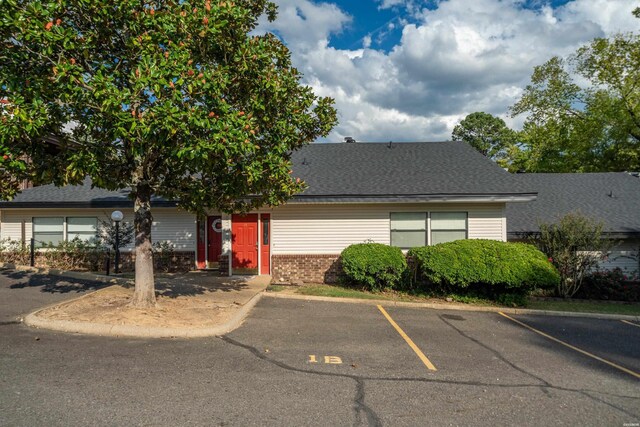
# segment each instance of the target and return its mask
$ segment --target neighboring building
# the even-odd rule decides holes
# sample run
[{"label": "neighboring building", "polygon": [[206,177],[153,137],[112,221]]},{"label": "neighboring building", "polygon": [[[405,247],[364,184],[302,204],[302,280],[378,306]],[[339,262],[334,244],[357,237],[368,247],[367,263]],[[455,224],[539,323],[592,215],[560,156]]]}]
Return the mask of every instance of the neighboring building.
[{"label": "neighboring building", "polygon": [[[336,277],[338,256],[350,244],[371,241],[395,245],[404,249],[463,238],[507,240],[506,203],[535,201],[536,192],[520,179],[504,171],[469,145],[461,142],[434,142],[430,143],[367,143],[311,144],[293,154],[293,176],[305,180],[309,188],[282,206],[262,209],[244,216],[211,212],[207,218],[197,219],[194,215],[177,209],[175,203],[159,199],[153,201],[153,241],[168,241],[197,268],[218,267],[229,273],[271,274],[275,281],[333,282]],[[126,222],[133,219],[132,204],[125,191],[113,192],[92,188],[88,179],[83,185],[62,187],[42,186],[25,190],[12,201],[0,203],[0,239],[51,241],[69,240],[73,237],[87,238],[96,233],[99,218],[106,220],[116,207],[124,212]]]},{"label": "neighboring building", "polygon": [[543,173],[518,174],[513,175],[521,184],[534,189],[538,194],[537,200],[525,203],[507,204],[508,232],[508,240],[519,240],[529,234],[539,232],[539,223],[555,223],[563,216],[572,212],[576,212],[604,223],[606,232],[609,237],[620,242],[609,255],[607,262],[601,263],[601,267],[609,269],[619,267],[630,273],[639,270],[640,230],[640,178],[635,174],[621,172],[617,173]]}]

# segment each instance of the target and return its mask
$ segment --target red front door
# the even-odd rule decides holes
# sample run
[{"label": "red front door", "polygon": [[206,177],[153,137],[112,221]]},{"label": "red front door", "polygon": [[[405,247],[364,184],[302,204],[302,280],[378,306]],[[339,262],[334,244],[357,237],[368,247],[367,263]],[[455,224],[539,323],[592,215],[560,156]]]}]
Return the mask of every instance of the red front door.
[{"label": "red front door", "polygon": [[260,217],[261,218],[260,225],[260,255],[261,265],[260,274],[270,274],[270,233],[271,229],[270,218],[270,214],[261,214]]},{"label": "red front door", "polygon": [[219,258],[222,252],[222,225],[220,216],[208,216],[207,221],[207,268],[219,267]]},{"label": "red front door", "polygon": [[233,274],[256,274],[258,269],[258,214],[248,214],[246,215],[232,215],[232,252],[233,256],[232,263]]}]

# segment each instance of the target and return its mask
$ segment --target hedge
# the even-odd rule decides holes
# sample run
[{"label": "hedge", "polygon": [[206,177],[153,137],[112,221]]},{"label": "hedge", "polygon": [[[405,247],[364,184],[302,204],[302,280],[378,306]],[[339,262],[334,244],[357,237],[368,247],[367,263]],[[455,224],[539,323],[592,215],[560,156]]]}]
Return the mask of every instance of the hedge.
[{"label": "hedge", "polygon": [[491,285],[502,290],[525,291],[535,288],[548,288],[556,286],[560,280],[558,272],[543,253],[531,245],[523,243],[514,243],[489,240],[460,240],[456,241],[411,249],[408,254],[414,261],[417,274],[431,284],[449,288],[466,288],[473,284]]},{"label": "hedge", "polygon": [[406,259],[402,252],[399,248],[377,243],[364,243],[360,244],[353,244],[343,250],[341,254],[341,261],[344,278],[348,283],[359,285],[374,291],[392,288],[399,284],[407,267]]}]

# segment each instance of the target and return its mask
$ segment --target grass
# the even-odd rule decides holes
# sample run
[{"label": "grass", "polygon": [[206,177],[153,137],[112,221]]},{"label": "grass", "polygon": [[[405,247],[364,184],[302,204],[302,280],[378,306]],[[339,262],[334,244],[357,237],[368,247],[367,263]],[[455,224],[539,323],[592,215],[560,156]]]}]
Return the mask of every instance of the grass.
[{"label": "grass", "polygon": [[390,299],[381,293],[374,293],[330,285],[305,285],[296,290],[296,293],[304,295],[332,297],[350,298],[367,299]]},{"label": "grass", "polygon": [[[319,285],[306,285],[301,287],[296,290],[297,294],[316,296],[364,299],[375,300],[384,300],[414,302],[427,302],[442,301],[445,297],[439,297],[428,294],[411,294],[406,292],[394,291],[372,292],[339,286],[318,284]],[[452,301],[479,305],[495,305],[492,301],[474,297],[451,295]]]},{"label": "grass", "polygon": [[285,287],[287,286],[279,285],[270,285],[265,289],[269,292],[279,292],[287,288]]},{"label": "grass", "polygon": [[[445,297],[426,294],[420,294],[416,295],[398,291],[380,292],[375,293],[356,289],[330,285],[306,285],[299,288],[294,292],[302,295],[380,300],[419,302],[444,302]],[[526,304],[526,308],[539,310],[594,313],[609,314],[640,315],[640,303],[617,303],[593,301],[570,301],[548,300],[531,300]],[[491,306],[497,307],[504,306],[492,300],[471,296],[454,294],[448,296],[452,302],[467,304],[473,306]]]},{"label": "grass", "polygon": [[570,301],[548,300],[535,300],[528,303],[527,308],[533,309],[555,311],[580,312],[631,315],[640,315],[640,303],[617,303],[593,301]]}]

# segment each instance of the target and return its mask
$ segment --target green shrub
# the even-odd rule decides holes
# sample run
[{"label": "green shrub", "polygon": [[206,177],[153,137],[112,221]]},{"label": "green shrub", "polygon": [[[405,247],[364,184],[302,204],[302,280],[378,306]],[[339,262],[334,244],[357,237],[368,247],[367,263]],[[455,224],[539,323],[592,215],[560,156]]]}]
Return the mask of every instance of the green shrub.
[{"label": "green shrub", "polygon": [[50,244],[45,245],[36,253],[37,263],[41,263],[50,268],[56,268],[66,270],[84,270],[97,271],[101,270],[105,260],[105,253],[104,248],[97,246],[95,241],[84,241],[77,238],[70,241],[62,241],[56,245]]},{"label": "green shrub", "polygon": [[585,277],[582,285],[573,298],[585,299],[608,300],[636,302],[640,302],[640,281],[638,281],[638,273],[634,272],[630,274],[625,272],[619,268],[611,270],[594,271]]},{"label": "green shrub", "polygon": [[374,291],[393,288],[400,283],[403,273],[407,267],[406,259],[402,252],[399,248],[377,243],[364,243],[360,244],[353,244],[343,250],[341,256],[342,269],[347,282],[359,285]]},{"label": "green shrub", "polygon": [[408,254],[413,260],[417,276],[442,289],[464,289],[472,286],[476,289],[485,290],[489,285],[497,293],[526,292],[534,288],[543,288],[556,286],[560,279],[559,274],[544,254],[531,245],[520,243],[511,243],[488,240],[459,240],[432,246],[413,248]]},{"label": "green shrub", "polygon": [[176,269],[178,267],[175,264],[176,259],[175,254],[175,246],[171,242],[167,241],[160,241],[152,243],[152,247],[154,264],[155,269],[165,272],[169,272]]},{"label": "green shrub", "polygon": [[536,244],[551,260],[559,272],[561,279],[557,286],[556,291],[557,295],[565,298],[574,296],[580,288],[585,277],[587,277],[590,271],[606,258],[610,249],[615,245],[615,241],[605,238],[603,233],[604,223],[582,215],[578,213],[569,213],[564,216],[556,223],[540,224],[540,235],[533,236],[532,243]]}]

